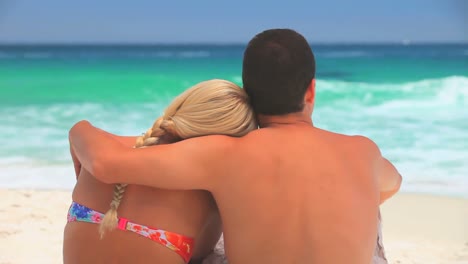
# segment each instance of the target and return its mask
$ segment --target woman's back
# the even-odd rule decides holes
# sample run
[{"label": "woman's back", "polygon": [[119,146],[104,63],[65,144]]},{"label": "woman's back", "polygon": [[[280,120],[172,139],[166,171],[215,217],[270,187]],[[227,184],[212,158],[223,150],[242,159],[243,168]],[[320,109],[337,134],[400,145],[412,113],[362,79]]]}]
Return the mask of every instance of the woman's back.
[{"label": "woman's back", "polygon": [[[64,259],[66,263],[180,263],[193,253],[193,258],[202,257],[213,249],[221,233],[220,218],[212,196],[206,191],[171,191],[124,184],[107,185],[97,181],[87,172],[82,170],[73,194],[73,203],[69,213],[69,222],[65,228],[64,249]],[[218,134],[240,137],[257,128],[256,119],[246,94],[240,87],[229,81],[215,79],[198,83],[174,99],[164,112],[142,136],[136,138],[118,139],[127,147],[143,148],[159,144],[169,144],[185,139],[207,135]],[[72,155],[77,171],[82,166],[72,147]],[[97,225],[83,222],[101,222],[101,232],[105,232],[104,239],[100,239]],[[115,228],[116,223],[120,229],[133,231],[125,232],[121,230],[110,232],[105,230]],[[162,230],[150,230],[146,227],[161,229]],[[148,227],[135,226],[131,222]],[[116,214],[122,219],[118,221]],[[191,237],[195,240],[193,246]]]},{"label": "woman's back", "polygon": [[[195,245],[193,258],[201,257],[210,252],[217,240],[221,232],[221,225],[217,208],[212,197],[208,192],[200,191],[171,191],[133,185],[129,185],[118,210],[119,216],[127,219],[132,222],[194,238]],[[102,240],[98,231],[99,225],[85,222],[68,222],[65,228],[64,237],[64,263],[184,263],[182,257],[165,246],[133,232],[118,230],[106,232]],[[98,181],[86,171],[82,169],[73,193],[73,201],[96,211],[104,213],[109,209],[109,204],[113,196],[114,185],[109,185]]]}]

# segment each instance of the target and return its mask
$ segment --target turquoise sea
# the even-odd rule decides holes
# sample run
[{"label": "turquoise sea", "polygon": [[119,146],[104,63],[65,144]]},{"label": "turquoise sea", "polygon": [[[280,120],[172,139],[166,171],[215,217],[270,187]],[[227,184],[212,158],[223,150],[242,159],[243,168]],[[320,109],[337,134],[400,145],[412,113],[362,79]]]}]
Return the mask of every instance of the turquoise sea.
[{"label": "turquoise sea", "polygon": [[[78,120],[87,119],[97,126],[118,134],[137,135],[146,130],[174,96],[197,82],[213,78],[228,79],[241,85],[241,66],[244,45],[159,45],[15,46],[0,46],[0,187],[19,188],[73,188],[75,179],[68,151],[68,130]],[[403,191],[468,197],[468,44],[434,45],[323,45],[312,45],[317,61],[317,94],[316,109],[313,115],[314,122],[319,127],[346,134],[363,134],[373,139],[381,148],[384,155],[394,162],[404,177]]]}]

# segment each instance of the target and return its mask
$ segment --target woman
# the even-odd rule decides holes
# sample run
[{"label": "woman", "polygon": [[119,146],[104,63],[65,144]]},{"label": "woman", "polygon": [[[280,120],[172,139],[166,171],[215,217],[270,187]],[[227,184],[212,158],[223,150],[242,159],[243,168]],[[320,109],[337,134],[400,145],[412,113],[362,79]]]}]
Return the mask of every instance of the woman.
[{"label": "woman", "polygon": [[[221,225],[218,210],[210,193],[203,191],[171,191],[141,186],[120,184],[110,185],[99,182],[88,172],[81,168],[79,161],[71,150],[78,178],[72,195],[73,201],[68,214],[68,222],[65,228],[63,254],[65,263],[188,263],[190,259],[201,259],[211,252],[221,233]],[[120,142],[130,147],[147,147],[157,144],[166,144],[193,137],[214,134],[220,134],[240,137],[257,128],[254,114],[248,102],[247,96],[241,88],[230,82],[222,80],[211,80],[198,84],[186,91],[174,100],[164,113],[142,137],[119,137]],[[101,212],[107,212],[105,216]]]}]

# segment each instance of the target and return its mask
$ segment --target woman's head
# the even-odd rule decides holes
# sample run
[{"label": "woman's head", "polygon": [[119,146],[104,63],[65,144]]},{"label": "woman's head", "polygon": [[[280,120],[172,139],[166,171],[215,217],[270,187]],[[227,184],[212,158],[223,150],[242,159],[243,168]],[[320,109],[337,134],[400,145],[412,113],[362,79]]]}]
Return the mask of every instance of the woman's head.
[{"label": "woman's head", "polygon": [[[136,148],[153,145],[160,143],[168,143],[184,139],[201,136],[217,134],[240,137],[257,128],[257,125],[254,113],[249,103],[248,97],[244,91],[240,87],[229,81],[215,79],[199,83],[187,90],[176,98],[167,108],[162,116],[156,120],[152,127],[142,136],[137,139],[135,146]],[[115,184],[113,198],[110,204],[110,208],[102,220],[99,230],[102,238],[106,230],[113,230],[117,225],[117,210],[123,197],[127,184]]]},{"label": "woman's head", "polygon": [[136,143],[136,147],[147,146],[157,144],[160,138],[165,137],[169,137],[168,141],[172,141],[194,137],[217,134],[241,137],[257,127],[255,116],[245,92],[240,87],[229,81],[215,79],[196,84],[177,97],[166,109],[164,113],[143,136],[138,139]]}]

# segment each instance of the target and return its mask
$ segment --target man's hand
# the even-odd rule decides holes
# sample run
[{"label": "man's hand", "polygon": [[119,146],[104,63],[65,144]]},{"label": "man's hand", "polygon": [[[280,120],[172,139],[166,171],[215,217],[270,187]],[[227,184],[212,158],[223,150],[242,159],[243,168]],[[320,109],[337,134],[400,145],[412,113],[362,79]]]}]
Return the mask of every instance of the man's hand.
[{"label": "man's hand", "polygon": [[[70,139],[69,137],[69,139],[70,153],[74,167],[76,178],[77,180],[82,169],[81,168],[82,166],[80,161],[76,155],[74,148]],[[84,120],[77,122],[71,129],[82,124],[90,124],[88,121]]]},{"label": "man's hand", "polygon": [[73,163],[76,176],[76,179],[78,179],[78,177],[81,171],[81,164],[76,155],[72,145],[71,146],[71,142],[70,145],[70,152]]}]

